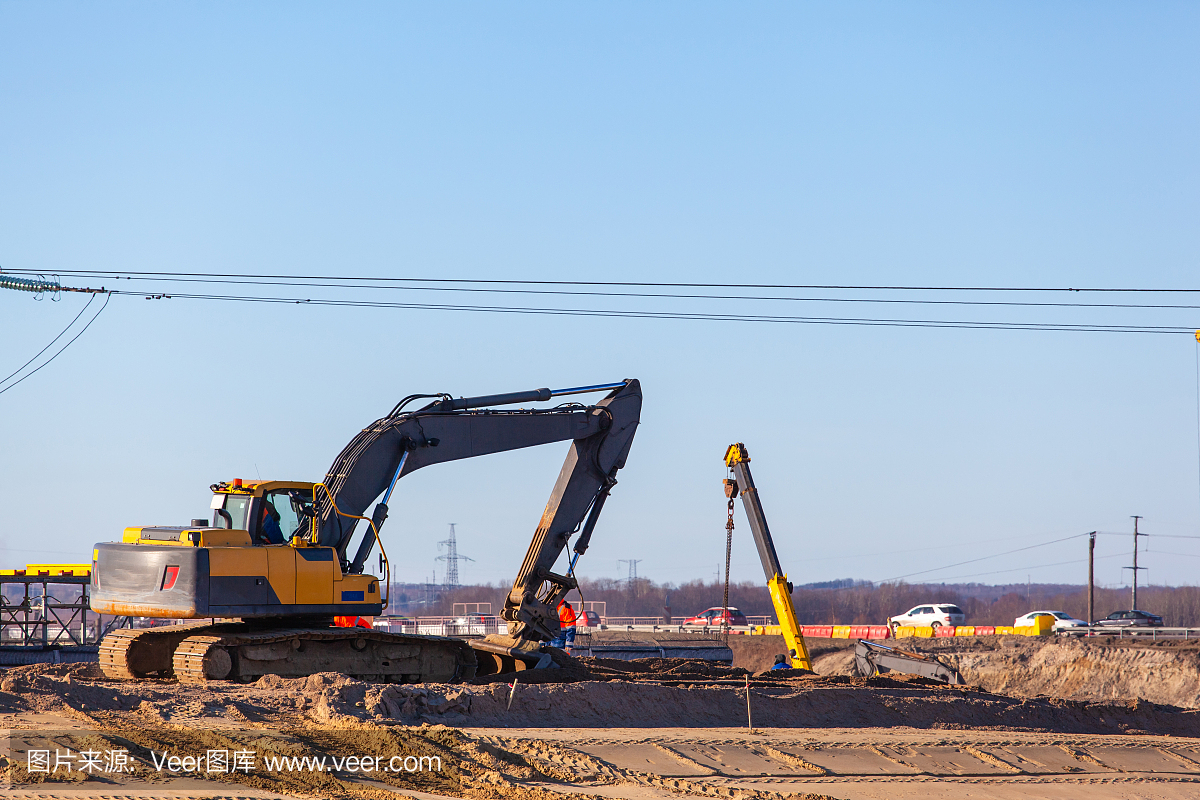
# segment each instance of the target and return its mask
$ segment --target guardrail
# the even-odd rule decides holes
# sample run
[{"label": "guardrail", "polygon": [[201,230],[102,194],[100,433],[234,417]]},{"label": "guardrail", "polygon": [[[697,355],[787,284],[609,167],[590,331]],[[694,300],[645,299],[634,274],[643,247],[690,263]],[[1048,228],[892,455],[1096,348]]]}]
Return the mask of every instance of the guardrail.
[{"label": "guardrail", "polygon": [[[893,632],[885,625],[803,625],[800,632],[807,638],[827,638],[883,640],[890,638],[932,638],[1005,635],[1036,636],[1055,635],[1054,631],[1044,627],[982,626],[900,627]],[[375,617],[375,629],[398,633],[460,637],[477,637],[507,633],[507,623],[495,615],[470,615],[434,617]],[[53,618],[24,621],[13,620],[9,606],[9,613],[4,621],[3,644],[23,642],[38,644],[44,641],[66,644],[79,642],[78,623],[63,625]],[[719,634],[726,630],[721,626],[683,626],[684,617],[673,617],[671,624],[665,624],[660,617],[602,617],[600,628],[578,625],[580,633],[597,630],[670,633]],[[1061,636],[1090,637],[1109,637],[1158,640],[1179,639],[1200,639],[1200,628],[1113,627],[1104,628],[1070,629],[1057,633]],[[780,626],[771,624],[770,616],[747,617],[751,624],[744,626],[732,626],[728,629],[731,634],[781,634]],[[89,623],[84,641],[97,640],[93,625]],[[80,611],[78,604],[64,604],[63,610]],[[54,604],[50,605],[52,612],[60,609]]]},{"label": "guardrail", "polygon": [[[507,633],[507,622],[494,615],[437,616],[409,618],[410,617],[381,616],[374,618],[375,629],[396,633],[445,636],[482,636]],[[724,629],[720,626],[685,626],[681,623],[688,617],[673,617],[671,624],[665,624],[661,617],[601,617],[599,627],[576,624],[579,631],[600,630],[616,630],[662,632],[719,633]],[[743,626],[730,626],[731,633],[748,633],[756,625],[768,624],[772,618],[765,616],[747,617],[750,624]]]},{"label": "guardrail", "polygon": [[[669,627],[682,625],[689,617],[675,616],[668,622],[662,617],[601,616],[601,624],[609,627],[646,626],[652,626]],[[773,618],[769,616],[747,616],[747,626],[771,625]],[[719,624],[707,627],[720,628]]]},{"label": "guardrail", "polygon": [[1165,640],[1188,639],[1200,639],[1200,628],[1137,627],[1127,627],[1099,628],[1093,628],[1071,629],[1060,632],[1059,636],[1073,636],[1082,638],[1111,637],[1136,639]]}]

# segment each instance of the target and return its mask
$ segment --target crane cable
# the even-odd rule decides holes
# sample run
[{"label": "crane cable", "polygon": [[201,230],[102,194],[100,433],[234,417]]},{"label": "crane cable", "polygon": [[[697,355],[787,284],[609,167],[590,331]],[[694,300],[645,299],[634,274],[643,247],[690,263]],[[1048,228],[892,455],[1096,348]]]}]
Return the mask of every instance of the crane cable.
[{"label": "crane cable", "polygon": [[728,515],[725,528],[726,533],[725,575],[722,611],[722,622],[723,642],[728,646],[729,628],[729,615],[728,608],[730,577],[731,551],[732,538],[734,527],[734,512],[735,504],[733,496],[728,499],[727,509]]}]

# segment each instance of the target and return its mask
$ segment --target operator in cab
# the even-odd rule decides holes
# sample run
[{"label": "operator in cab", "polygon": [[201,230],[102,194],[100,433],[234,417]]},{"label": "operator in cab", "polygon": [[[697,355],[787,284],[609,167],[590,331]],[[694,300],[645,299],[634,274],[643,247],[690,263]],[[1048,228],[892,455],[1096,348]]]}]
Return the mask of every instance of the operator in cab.
[{"label": "operator in cab", "polygon": [[262,517],[259,528],[259,537],[267,544],[284,544],[284,539],[281,527],[279,523],[281,516],[269,499],[264,499]]}]

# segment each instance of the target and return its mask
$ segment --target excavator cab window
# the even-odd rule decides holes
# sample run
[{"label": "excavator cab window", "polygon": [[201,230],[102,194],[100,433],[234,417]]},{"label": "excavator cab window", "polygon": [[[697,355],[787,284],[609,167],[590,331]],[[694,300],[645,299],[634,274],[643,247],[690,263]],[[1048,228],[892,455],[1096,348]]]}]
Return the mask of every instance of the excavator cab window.
[{"label": "excavator cab window", "polygon": [[284,543],[290,542],[291,538],[301,529],[306,519],[311,516],[312,500],[312,493],[294,489],[283,489],[268,492],[265,497],[278,515],[278,524],[283,537]]},{"label": "excavator cab window", "polygon": [[[247,515],[250,505],[251,497],[243,495],[224,495],[216,494],[214,498],[214,518],[213,522],[215,527],[239,530],[247,530]],[[217,498],[224,498],[219,506]]]}]

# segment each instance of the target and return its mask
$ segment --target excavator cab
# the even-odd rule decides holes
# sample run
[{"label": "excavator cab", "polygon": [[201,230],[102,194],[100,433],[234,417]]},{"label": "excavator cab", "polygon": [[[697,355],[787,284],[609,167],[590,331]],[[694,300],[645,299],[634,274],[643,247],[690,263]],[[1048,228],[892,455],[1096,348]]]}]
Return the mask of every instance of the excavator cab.
[{"label": "excavator cab", "polygon": [[335,549],[311,544],[314,483],[290,481],[235,481],[212,484],[213,526],[127,527],[120,543],[102,543],[95,545],[91,607],[101,613],[183,619],[212,618],[270,618],[294,615],[317,616],[372,616],[381,613],[385,603],[380,579],[370,574],[345,574]]},{"label": "excavator cab", "polygon": [[311,528],[310,520],[316,515],[314,508],[314,486],[311,482],[247,481],[237,480],[215,484],[211,488],[214,493],[211,505],[213,513],[212,524],[214,528],[245,530],[250,534],[252,544],[289,544],[295,534],[307,538]]}]

